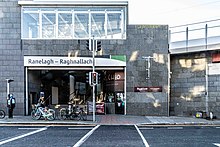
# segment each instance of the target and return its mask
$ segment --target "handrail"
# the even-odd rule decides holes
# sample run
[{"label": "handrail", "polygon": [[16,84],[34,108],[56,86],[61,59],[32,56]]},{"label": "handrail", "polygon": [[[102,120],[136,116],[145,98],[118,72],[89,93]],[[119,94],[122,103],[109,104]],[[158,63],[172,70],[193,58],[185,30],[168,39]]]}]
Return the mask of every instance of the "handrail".
[{"label": "handrail", "polygon": [[180,27],[193,25],[198,24],[211,22],[216,21],[220,21],[220,19],[215,19],[211,20],[198,22],[187,24],[186,24],[175,26],[169,27],[171,28],[175,28]]},{"label": "handrail", "polygon": [[[208,50],[213,50],[220,49],[220,39],[219,41],[220,35],[220,19],[214,19],[216,20],[212,20],[201,22],[183,25],[172,27],[170,27],[170,40],[169,44],[170,44],[169,52],[172,54],[184,53],[189,52],[196,52]],[[203,25],[204,27],[201,26]]]}]

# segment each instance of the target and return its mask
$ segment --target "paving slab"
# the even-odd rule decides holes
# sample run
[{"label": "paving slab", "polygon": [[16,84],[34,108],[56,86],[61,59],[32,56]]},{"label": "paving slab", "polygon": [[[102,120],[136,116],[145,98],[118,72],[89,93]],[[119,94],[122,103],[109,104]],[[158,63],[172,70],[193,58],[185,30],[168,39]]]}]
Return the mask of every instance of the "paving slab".
[{"label": "paving slab", "polygon": [[85,121],[69,120],[60,120],[56,119],[52,121],[42,119],[38,120],[34,120],[29,116],[15,116],[11,119],[6,116],[4,119],[0,119],[0,123],[1,125],[8,124],[47,124],[74,125],[94,125],[98,124],[103,125],[219,125],[220,127],[220,121],[219,119],[209,120],[200,118],[190,117],[182,117],[172,116],[168,117],[164,116],[144,116],[124,115],[117,115],[113,114],[115,115],[96,115],[95,117],[95,121],[93,120],[93,116],[88,114],[87,118],[89,118]]}]

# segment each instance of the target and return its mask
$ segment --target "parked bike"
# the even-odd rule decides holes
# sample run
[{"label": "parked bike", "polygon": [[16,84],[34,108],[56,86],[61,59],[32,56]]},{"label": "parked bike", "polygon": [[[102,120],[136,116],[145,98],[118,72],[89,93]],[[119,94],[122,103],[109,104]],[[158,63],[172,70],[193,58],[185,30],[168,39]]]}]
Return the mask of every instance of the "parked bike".
[{"label": "parked bike", "polygon": [[59,111],[58,118],[62,120],[69,119],[83,120],[87,120],[87,115],[83,108],[81,108],[78,106],[74,105],[72,101],[71,100],[68,104],[68,108],[61,108]]},{"label": "parked bike", "polygon": [[54,120],[55,118],[55,111],[52,109],[50,109],[46,107],[45,108],[37,105],[35,105],[35,107],[31,113],[31,117],[36,120],[38,120],[43,117],[45,119],[50,120]]},{"label": "parked bike", "polygon": [[5,116],[5,111],[4,110],[0,110],[0,119],[3,119]]}]

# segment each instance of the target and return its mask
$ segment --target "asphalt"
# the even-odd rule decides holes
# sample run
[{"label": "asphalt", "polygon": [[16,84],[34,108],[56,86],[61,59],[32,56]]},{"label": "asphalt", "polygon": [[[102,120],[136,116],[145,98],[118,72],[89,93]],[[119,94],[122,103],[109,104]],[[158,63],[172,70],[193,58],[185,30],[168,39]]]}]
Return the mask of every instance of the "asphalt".
[{"label": "asphalt", "polygon": [[0,119],[0,125],[12,125],[19,124],[26,125],[36,124],[55,125],[215,125],[220,126],[220,119],[206,120],[208,119],[200,118],[196,118],[192,116],[191,117],[187,117],[169,116],[170,117],[162,116],[144,116],[124,115],[95,115],[95,120],[93,120],[93,116],[92,115],[88,115],[86,121],[68,120],[60,120],[56,119],[52,121],[42,119],[38,120],[34,120],[29,116],[13,116],[13,118],[8,118],[8,116],[2,119]]}]

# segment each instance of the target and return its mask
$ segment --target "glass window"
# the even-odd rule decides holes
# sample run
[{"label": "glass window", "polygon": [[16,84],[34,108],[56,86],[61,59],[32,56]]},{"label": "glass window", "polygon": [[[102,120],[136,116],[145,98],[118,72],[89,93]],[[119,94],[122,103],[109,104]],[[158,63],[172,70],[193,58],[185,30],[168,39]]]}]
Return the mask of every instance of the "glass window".
[{"label": "glass window", "polygon": [[100,39],[126,39],[126,20],[125,7],[53,7],[25,7],[25,5],[22,9],[22,30],[21,35],[22,33],[22,39],[87,39],[93,37]]},{"label": "glass window", "polygon": [[104,28],[105,20],[105,14],[92,14],[91,17],[91,33],[94,37],[101,38],[103,36],[105,36],[105,26]]},{"label": "glass window", "polygon": [[122,27],[121,29],[122,25],[121,27],[121,14],[108,14],[108,22],[107,27],[108,25],[107,30],[108,28],[108,34],[111,35],[117,34],[121,33],[122,29],[121,31]]},{"label": "glass window", "polygon": [[89,14],[75,14],[75,18],[74,16],[75,21],[73,22],[75,22],[74,25],[74,38],[89,38],[89,26],[88,28],[89,20]]},{"label": "glass window", "polygon": [[73,29],[72,31],[72,14],[70,13],[62,13],[58,14],[58,38],[72,38],[73,34],[72,36]]},{"label": "glass window", "polygon": [[39,14],[37,13],[24,13],[23,18],[24,22],[23,20],[22,34],[22,38],[39,38]]},{"label": "glass window", "polygon": [[42,38],[55,38],[56,34],[55,31],[56,23],[55,18],[55,14],[51,13],[42,13]]}]

